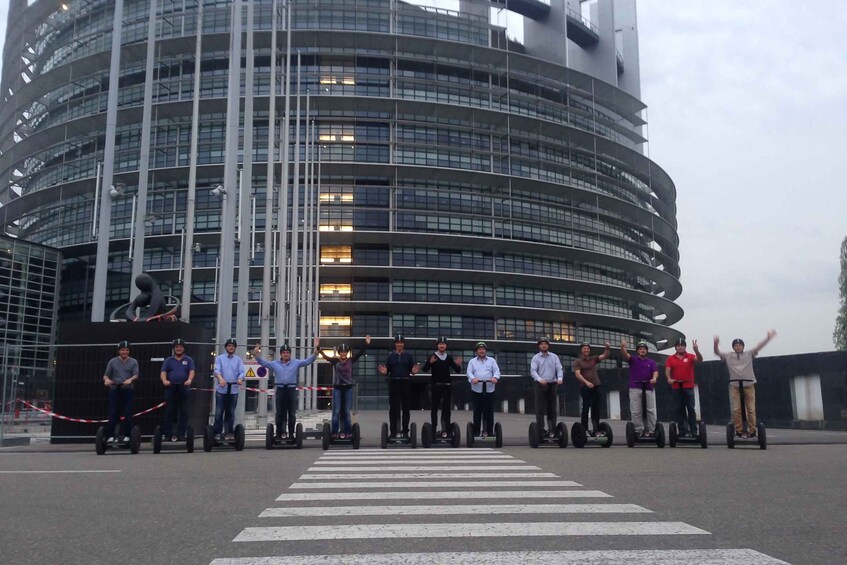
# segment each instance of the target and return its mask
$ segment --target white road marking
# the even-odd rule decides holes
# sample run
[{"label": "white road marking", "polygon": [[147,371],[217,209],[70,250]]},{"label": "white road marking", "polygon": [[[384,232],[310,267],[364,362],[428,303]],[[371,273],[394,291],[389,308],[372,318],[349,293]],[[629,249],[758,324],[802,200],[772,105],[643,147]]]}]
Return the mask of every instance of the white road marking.
[{"label": "white road marking", "polygon": [[251,527],[246,528],[234,538],[233,542],[286,541],[308,541],[346,539],[409,538],[519,537],[556,536],[577,536],[706,535],[710,533],[682,522],[531,522],[525,523],[508,522],[504,523],[428,523],[406,524],[355,524],[340,526],[307,526]]},{"label": "white road marking", "polygon": [[[463,457],[439,457],[397,458],[398,461],[417,464],[424,463],[435,463],[456,462],[460,464],[474,464],[485,463],[496,464],[519,463],[526,463],[525,461],[509,457],[494,456],[481,458],[477,457],[461,456]],[[386,458],[374,458],[370,457],[360,458],[351,458],[340,459],[321,458],[316,461],[314,465],[380,465],[396,463],[397,462],[392,460],[386,461]]]},{"label": "white road marking", "polygon": [[[396,456],[402,453],[403,456],[425,456],[433,452],[427,449],[413,450],[415,449],[404,450],[394,450],[375,448],[362,448],[362,449],[350,451],[339,451],[333,452],[333,456],[347,456],[351,457],[360,456],[361,454],[372,455]],[[450,448],[449,453],[468,453],[481,454],[494,453],[501,454],[503,453],[492,448],[461,448]]]},{"label": "white road marking", "polygon": [[[313,481],[302,483],[293,483],[290,489],[324,489],[330,486],[337,489],[369,488],[423,488],[458,487],[467,488],[469,484],[466,474],[463,481],[398,481],[376,482],[334,482],[330,485],[323,482]],[[584,485],[572,481],[561,480],[557,481],[507,481],[487,480],[482,486],[489,488],[494,487],[544,487],[548,488],[563,487],[580,487]]]},{"label": "white road marking", "polygon": [[233,558],[216,559],[209,565],[394,565],[400,563],[408,565],[514,565],[518,563],[522,565],[678,565],[682,563],[689,565],[788,565],[788,563],[750,549],[695,549],[691,550],[606,550],[560,551],[492,552],[473,552],[455,553],[451,552],[333,555],[292,556]]},{"label": "white road marking", "polygon": [[382,492],[378,491],[297,493],[283,493],[275,500],[279,502],[308,501],[374,500],[409,500],[416,499],[422,500],[479,499],[503,499],[514,498],[523,499],[572,498],[612,498],[612,495],[596,490],[541,490],[539,491],[394,491]]},{"label": "white road marking", "polygon": [[377,469],[370,467],[351,466],[347,467],[309,467],[306,472],[355,472],[378,471],[478,471],[521,471],[540,470],[538,466],[530,465],[472,465],[468,466],[462,465],[444,465],[434,464],[425,466],[415,465],[410,465],[396,466],[390,465],[382,466]]},{"label": "white road marking", "polygon": [[481,504],[473,505],[382,506],[373,506],[299,507],[268,508],[260,514],[259,518],[279,518],[333,516],[407,516],[430,515],[470,515],[509,514],[570,514],[615,513],[627,514],[636,513],[651,513],[652,511],[633,504]]},{"label": "white road marking", "polygon": [[120,473],[122,470],[5,470],[0,472],[0,474],[77,474],[100,473]]},{"label": "white road marking", "polygon": [[466,486],[472,478],[475,483],[481,480],[496,478],[559,478],[557,474],[545,472],[529,472],[507,473],[503,472],[491,473],[474,473],[470,475],[466,473],[427,473],[408,472],[404,473],[325,473],[312,475],[306,474],[300,476],[299,480],[327,480],[350,479],[399,479],[403,478],[420,479],[457,479],[462,478],[467,479]]}]

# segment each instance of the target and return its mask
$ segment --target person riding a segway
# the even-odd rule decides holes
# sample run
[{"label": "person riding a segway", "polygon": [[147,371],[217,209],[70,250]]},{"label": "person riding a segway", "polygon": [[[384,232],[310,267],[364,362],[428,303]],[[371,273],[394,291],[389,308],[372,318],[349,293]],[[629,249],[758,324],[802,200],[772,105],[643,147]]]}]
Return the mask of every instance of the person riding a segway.
[{"label": "person riding a segway", "polygon": [[656,401],[654,387],[659,375],[657,363],[648,357],[648,344],[644,340],[637,343],[635,356],[630,355],[626,348],[626,339],[621,339],[621,352],[624,359],[629,365],[629,402],[632,421],[627,424],[627,445],[631,447],[637,442],[656,443],[660,447],[664,447],[664,429],[662,425],[657,423]]},{"label": "person riding a segway", "polygon": [[[260,365],[272,371],[275,378],[275,433],[272,438],[273,442],[292,441],[296,440],[296,413],[298,402],[298,374],[300,369],[315,362],[318,356],[320,339],[314,338],[313,343],[314,351],[308,358],[301,360],[291,358],[291,348],[286,341],[279,349],[280,357],[279,361],[268,361],[261,356],[261,347],[257,344],[252,351],[253,356]],[[287,423],[288,436],[284,431]]]},{"label": "person riding a segway", "polygon": [[330,442],[340,439],[345,440],[353,435],[353,426],[350,412],[353,399],[353,388],[356,383],[353,374],[353,365],[361,356],[365,354],[371,341],[371,335],[366,335],[365,340],[365,346],[350,357],[350,346],[344,343],[340,344],[336,349],[338,357],[330,357],[319,349],[319,353],[325,360],[333,365],[332,396],[332,414],[330,432]]},{"label": "person riding a segway", "polygon": [[[382,443],[383,448],[389,443],[407,443],[415,448],[417,443],[415,423],[410,424],[411,386],[411,376],[417,374],[420,370],[420,364],[415,362],[413,357],[405,348],[405,338],[398,334],[394,339],[394,350],[388,355],[385,363],[378,366],[378,373],[388,377],[389,399],[389,424],[383,424]],[[402,422],[399,429],[398,422]]]},{"label": "person riding a segway", "polygon": [[[548,337],[540,337],[537,341],[539,352],[533,356],[530,366],[530,373],[535,383],[536,422],[530,424],[529,439],[531,447],[536,447],[540,444],[554,441],[561,447],[567,446],[567,433],[564,424],[557,424],[558,408],[558,386],[562,384],[564,375],[562,363],[558,356],[549,351],[550,344]],[[546,413],[547,429],[544,428]]]},{"label": "person riding a segway", "polygon": [[675,354],[669,357],[665,363],[665,375],[677,399],[677,409],[676,422],[672,422],[669,428],[669,442],[671,447],[675,447],[678,440],[687,443],[698,442],[703,448],[707,448],[707,437],[705,424],[697,421],[695,407],[695,364],[703,361],[697,341],[693,340],[694,354],[686,352],[686,341],[684,337],[679,337],[675,343]]},{"label": "person riding a segway", "polygon": [[[189,392],[196,373],[193,359],[185,353],[186,342],[181,338],[173,339],[172,345],[173,355],[164,360],[159,377],[165,387],[165,397],[167,404],[165,418],[162,429],[163,437],[173,442],[184,441],[189,421]],[[177,419],[176,433],[172,434],[173,419]]]},{"label": "person riding a segway", "polygon": [[225,354],[216,356],[214,374],[217,384],[215,395],[215,417],[213,429],[213,434],[219,440],[234,439],[235,413],[240,388],[243,384],[246,372],[242,359],[235,354],[237,343],[235,339],[229,338],[225,343]]},{"label": "person riding a segway", "polygon": [[[763,424],[757,422],[755,400],[755,388],[756,378],[753,367],[753,360],[764,346],[768,344],[771,339],[777,335],[775,330],[770,330],[762,341],[750,350],[745,350],[745,342],[739,338],[734,339],[732,343],[733,353],[722,353],[719,348],[719,336],[714,336],[714,353],[726,364],[729,374],[729,389],[732,411],[732,433],[728,427],[727,431],[728,445],[736,438],[741,440],[752,439],[759,439],[760,444],[765,445],[758,436],[759,430],[764,428]],[[746,432],[744,428],[746,423]]]},{"label": "person riding a segway", "polygon": [[[462,357],[454,357],[447,353],[448,342],[445,336],[437,338],[436,349],[427,359],[423,367],[424,371],[431,371],[431,412],[429,425],[425,424],[422,429],[422,443],[424,447],[429,447],[433,442],[444,443],[449,443],[457,447],[460,442],[460,433],[458,425],[451,423],[452,391],[453,378],[451,370],[460,374],[462,370]],[[439,409],[441,413],[441,432],[437,429]]]},{"label": "person riding a segway", "polygon": [[496,385],[502,375],[495,358],[487,355],[488,350],[486,342],[480,341],[475,346],[475,357],[470,360],[467,369],[467,378],[471,386],[473,395],[473,423],[469,430],[468,445],[472,446],[475,438],[486,439],[493,436],[497,438],[498,447],[502,446],[502,432],[498,425],[495,430],[494,415],[494,394]]},{"label": "person riding a segway", "polygon": [[[98,452],[105,451],[105,445],[119,445],[126,446],[132,444],[132,436],[137,435],[140,443],[140,431],[133,426],[132,405],[134,393],[133,384],[139,377],[139,366],[137,360],[129,356],[130,346],[129,341],[122,341],[117,345],[118,355],[110,359],[103,374],[103,385],[108,388],[108,411],[109,417],[107,425],[103,428],[98,430],[98,436],[101,441],[97,442]],[[116,430],[121,412],[124,419],[120,427],[120,435],[116,436]],[[133,446],[133,453],[137,452],[137,447]]]},{"label": "person riding a segway", "polygon": [[[604,352],[598,356],[591,356],[591,345],[584,341],[580,346],[580,355],[574,363],[575,376],[582,386],[580,393],[582,400],[582,407],[580,424],[588,437],[606,437],[608,431],[601,429],[599,411],[601,396],[599,389],[601,383],[597,368],[598,365],[610,356],[610,343],[606,341]],[[592,430],[588,431],[589,414],[592,424]]]}]

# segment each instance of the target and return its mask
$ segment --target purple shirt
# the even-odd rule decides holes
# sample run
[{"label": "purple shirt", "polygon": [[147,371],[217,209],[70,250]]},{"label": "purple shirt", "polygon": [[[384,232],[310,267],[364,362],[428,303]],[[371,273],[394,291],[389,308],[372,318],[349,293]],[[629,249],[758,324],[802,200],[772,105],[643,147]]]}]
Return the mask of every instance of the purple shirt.
[{"label": "purple shirt", "polygon": [[653,377],[653,373],[657,371],[657,365],[655,361],[647,357],[643,358],[636,355],[631,355],[629,362],[629,388],[633,388],[640,389],[642,381],[647,381],[647,390],[653,390],[653,385],[649,382]]}]

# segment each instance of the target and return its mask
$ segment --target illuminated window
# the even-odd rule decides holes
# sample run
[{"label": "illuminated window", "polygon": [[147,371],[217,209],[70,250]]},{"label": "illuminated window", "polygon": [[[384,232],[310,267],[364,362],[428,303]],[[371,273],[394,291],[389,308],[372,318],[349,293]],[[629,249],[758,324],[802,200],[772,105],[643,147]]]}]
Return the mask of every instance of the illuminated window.
[{"label": "illuminated window", "polygon": [[337,316],[322,316],[320,319],[320,333],[322,336],[333,337],[340,337],[349,336],[352,323],[351,317]]},{"label": "illuminated window", "polygon": [[320,299],[339,300],[349,300],[352,293],[352,284],[320,284]]},{"label": "illuminated window", "polygon": [[349,246],[321,246],[321,258],[320,260],[322,264],[335,263],[352,263],[352,248]]},{"label": "illuminated window", "polygon": [[318,126],[318,137],[321,142],[338,142],[351,143],[355,141],[355,126],[351,124],[346,124],[342,125],[336,124],[322,124]]}]

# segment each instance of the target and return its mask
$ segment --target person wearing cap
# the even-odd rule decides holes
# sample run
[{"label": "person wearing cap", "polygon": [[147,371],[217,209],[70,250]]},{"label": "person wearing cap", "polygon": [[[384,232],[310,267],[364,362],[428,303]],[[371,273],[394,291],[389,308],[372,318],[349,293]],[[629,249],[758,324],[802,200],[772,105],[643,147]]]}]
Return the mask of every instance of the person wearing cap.
[{"label": "person wearing cap", "polygon": [[109,418],[105,433],[110,442],[114,440],[115,433],[121,410],[124,417],[121,427],[123,442],[129,442],[129,435],[132,428],[132,418],[133,384],[139,377],[139,366],[137,360],[129,356],[130,346],[129,341],[121,341],[118,345],[118,356],[111,358],[107,364],[103,377],[103,383],[108,389],[108,406]]},{"label": "person wearing cap", "polygon": [[[188,401],[190,388],[196,373],[194,361],[191,357],[185,354],[185,340],[178,338],[172,342],[173,355],[165,359],[161,369],[160,376],[162,382],[165,387],[166,411],[163,427],[163,437],[168,438],[172,441],[184,440],[188,424]],[[171,435],[172,424],[176,415],[177,425],[176,435]]]},{"label": "person wearing cap", "polygon": [[[756,379],[753,367],[753,360],[759,352],[776,334],[776,330],[770,330],[764,339],[752,349],[745,351],[745,342],[739,338],[734,339],[732,343],[733,353],[724,353],[719,350],[719,336],[714,336],[714,354],[725,362],[729,373],[729,388],[732,410],[732,418],[735,430],[736,436],[741,438],[756,437],[757,433],[756,428],[755,387]],[[745,410],[747,419],[748,432],[744,432],[741,412],[740,385],[744,387]]]},{"label": "person wearing cap", "polygon": [[[621,352],[623,357],[629,365],[629,402],[631,414],[631,420],[634,425],[636,434],[648,437],[654,437],[657,418],[655,394],[654,387],[658,378],[658,367],[654,360],[647,357],[648,349],[648,344],[643,341],[638,342],[636,349],[636,356],[630,355],[626,348],[627,344],[625,339],[621,339]],[[642,392],[645,396],[646,414],[642,414]]]},{"label": "person wearing cap", "polygon": [[[217,436],[224,433],[233,438],[235,421],[234,413],[240,388],[244,381],[246,373],[242,358],[234,354],[238,344],[235,339],[229,338],[225,343],[225,354],[217,356],[215,360],[214,375],[217,386],[215,392],[215,418],[212,432]],[[219,438],[224,440],[226,435]]]},{"label": "person wearing cap", "polygon": [[[591,345],[584,341],[580,346],[580,354],[574,363],[575,376],[582,385],[580,392],[582,401],[581,422],[584,429],[588,429],[589,414],[592,424],[592,430],[588,433],[594,438],[598,433],[599,427],[599,409],[601,396],[598,388],[601,384],[597,368],[599,364],[610,356],[610,343],[606,341],[604,352],[598,356],[591,356]],[[598,434],[603,435],[603,431]]]},{"label": "person wearing cap", "polygon": [[536,421],[540,433],[544,432],[544,417],[546,413],[547,425],[547,434],[551,437],[555,437],[555,430],[557,426],[557,415],[558,401],[557,390],[563,381],[563,367],[560,358],[549,351],[550,344],[548,337],[542,337],[537,340],[538,351],[531,360],[530,371],[535,384]]},{"label": "person wearing cap", "polygon": [[280,357],[279,361],[269,361],[262,358],[260,345],[256,345],[252,351],[253,356],[260,365],[272,371],[275,378],[275,413],[276,439],[280,440],[286,437],[284,431],[286,421],[289,436],[294,438],[296,422],[296,413],[298,401],[298,375],[301,368],[314,363],[318,356],[320,339],[314,338],[313,343],[314,351],[308,358],[301,360],[291,358],[291,348],[286,341],[279,349]]},{"label": "person wearing cap", "polygon": [[424,371],[431,370],[431,422],[433,434],[436,433],[437,428],[439,407],[441,411],[441,437],[447,437],[451,422],[452,388],[452,381],[451,370],[461,374],[462,368],[462,357],[454,358],[446,352],[447,348],[447,338],[442,336],[436,341],[436,351],[428,357],[423,367]]},{"label": "person wearing cap", "polygon": [[494,402],[493,395],[496,385],[501,375],[499,367],[495,359],[487,355],[487,346],[485,342],[481,341],[475,345],[475,357],[470,360],[467,369],[467,377],[472,389],[474,406],[473,423],[474,435],[479,437],[481,429],[481,418],[484,422],[483,436],[491,436],[494,432]]},{"label": "person wearing cap", "polygon": [[[342,440],[352,433],[352,422],[350,414],[353,398],[353,387],[356,383],[352,373],[353,365],[366,351],[371,341],[371,335],[366,335],[365,340],[365,346],[350,357],[350,346],[344,343],[340,344],[336,349],[337,357],[330,357],[319,349],[319,353],[325,360],[333,365],[331,434],[333,439],[338,438],[340,430]],[[340,410],[343,404],[344,410]]]},{"label": "person wearing cap", "polygon": [[[411,386],[410,377],[420,371],[420,364],[415,362],[413,356],[405,350],[405,338],[401,335],[396,335],[394,341],[394,350],[388,356],[385,363],[378,366],[379,374],[388,376],[389,396],[389,420],[390,434],[395,437],[408,437],[409,433],[411,394]],[[397,422],[402,416],[402,426],[400,430],[397,429]]]},{"label": "person wearing cap", "polygon": [[669,357],[665,363],[665,375],[668,382],[677,393],[677,424],[680,436],[689,435],[693,437],[697,435],[697,422],[695,408],[695,364],[703,361],[697,341],[693,340],[694,354],[686,352],[686,341],[684,337],[679,337],[675,343],[675,354]]}]

